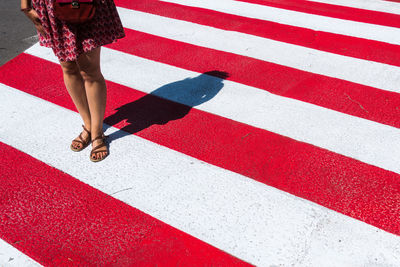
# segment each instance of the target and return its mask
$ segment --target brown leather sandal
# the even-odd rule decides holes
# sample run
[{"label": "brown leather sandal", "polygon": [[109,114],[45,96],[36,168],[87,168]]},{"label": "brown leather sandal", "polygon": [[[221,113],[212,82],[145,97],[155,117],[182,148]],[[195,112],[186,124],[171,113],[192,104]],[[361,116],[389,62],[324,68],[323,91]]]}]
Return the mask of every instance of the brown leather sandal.
[{"label": "brown leather sandal", "polygon": [[[107,146],[105,142],[106,137],[103,132],[102,134],[93,139],[92,138],[92,143],[96,140],[101,140],[100,144],[93,148],[92,149],[90,153],[90,160],[93,162],[98,162],[104,159],[108,156],[108,151]],[[94,157],[96,153],[100,153],[98,152],[107,152],[107,154],[103,157],[96,158]],[[105,147],[105,149],[103,149],[99,150],[100,147]]]},{"label": "brown leather sandal", "polygon": [[90,131],[85,128],[83,124],[82,126],[84,131],[86,131],[88,134],[88,138],[85,140],[83,139],[82,134],[81,132],[78,137],[71,142],[77,142],[81,144],[82,144],[82,146],[78,148],[76,148],[74,147],[74,143],[72,143],[70,147],[73,151],[77,152],[81,151],[89,145],[91,141],[91,135]]}]

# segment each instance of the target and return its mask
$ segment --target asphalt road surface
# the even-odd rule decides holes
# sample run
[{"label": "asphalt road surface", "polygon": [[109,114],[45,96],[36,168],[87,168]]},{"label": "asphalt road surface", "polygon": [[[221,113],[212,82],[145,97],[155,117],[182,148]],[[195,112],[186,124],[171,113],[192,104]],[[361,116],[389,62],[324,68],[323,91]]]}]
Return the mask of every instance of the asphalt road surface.
[{"label": "asphalt road surface", "polygon": [[20,1],[16,0],[0,0],[0,65],[2,65],[16,56],[38,41],[36,29],[31,22],[20,10]]}]

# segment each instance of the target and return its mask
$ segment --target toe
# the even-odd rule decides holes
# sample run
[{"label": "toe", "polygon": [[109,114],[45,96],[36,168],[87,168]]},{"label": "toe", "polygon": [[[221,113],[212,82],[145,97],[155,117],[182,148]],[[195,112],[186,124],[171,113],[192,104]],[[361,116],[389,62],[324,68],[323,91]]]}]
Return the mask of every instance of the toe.
[{"label": "toe", "polygon": [[75,143],[74,141],[73,146],[75,149],[79,149],[80,148],[80,144],[76,142]]}]

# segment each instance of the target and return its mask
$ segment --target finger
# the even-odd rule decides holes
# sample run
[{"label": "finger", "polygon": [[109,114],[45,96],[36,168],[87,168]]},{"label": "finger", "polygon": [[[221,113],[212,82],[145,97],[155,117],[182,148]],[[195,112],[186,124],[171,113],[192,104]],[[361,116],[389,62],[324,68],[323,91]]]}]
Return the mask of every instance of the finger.
[{"label": "finger", "polygon": [[38,14],[36,11],[37,10],[31,9],[28,14],[29,14],[33,17],[35,18],[40,16]]},{"label": "finger", "polygon": [[45,36],[47,36],[47,35],[42,25],[36,25],[36,27],[39,32],[40,33]]},{"label": "finger", "polygon": [[24,14],[26,14],[26,16],[28,16],[32,21],[36,21],[34,20],[39,17],[36,11],[32,9],[28,12]]}]

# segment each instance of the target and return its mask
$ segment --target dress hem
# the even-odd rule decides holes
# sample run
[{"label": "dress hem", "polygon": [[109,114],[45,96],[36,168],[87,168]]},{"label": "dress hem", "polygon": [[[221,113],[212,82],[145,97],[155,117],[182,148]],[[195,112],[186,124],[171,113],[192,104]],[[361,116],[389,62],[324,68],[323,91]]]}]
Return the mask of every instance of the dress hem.
[{"label": "dress hem", "polygon": [[[64,62],[71,62],[76,61],[79,56],[83,54],[87,53],[99,47],[114,43],[118,41],[118,39],[121,39],[125,37],[126,36],[124,33],[123,35],[115,37],[109,41],[107,42],[103,42],[102,44],[96,45],[92,47],[88,50],[81,53],[78,52],[74,58],[74,59],[65,60],[65,59],[59,57],[55,54],[59,61]],[[50,48],[54,50],[54,49],[53,45],[46,43],[39,42],[39,45],[45,47]],[[54,51],[52,52],[56,53]]]},{"label": "dress hem", "polygon": [[79,56],[99,47],[115,42],[119,39],[125,37],[125,32],[115,5],[114,0],[102,0],[102,4],[96,8],[96,13],[92,20],[87,23],[77,25],[66,23],[57,19],[54,8],[55,0],[31,0],[31,4],[39,16],[40,21],[46,34],[42,36],[38,31],[40,45],[52,49],[56,57],[60,61],[76,61]]}]

